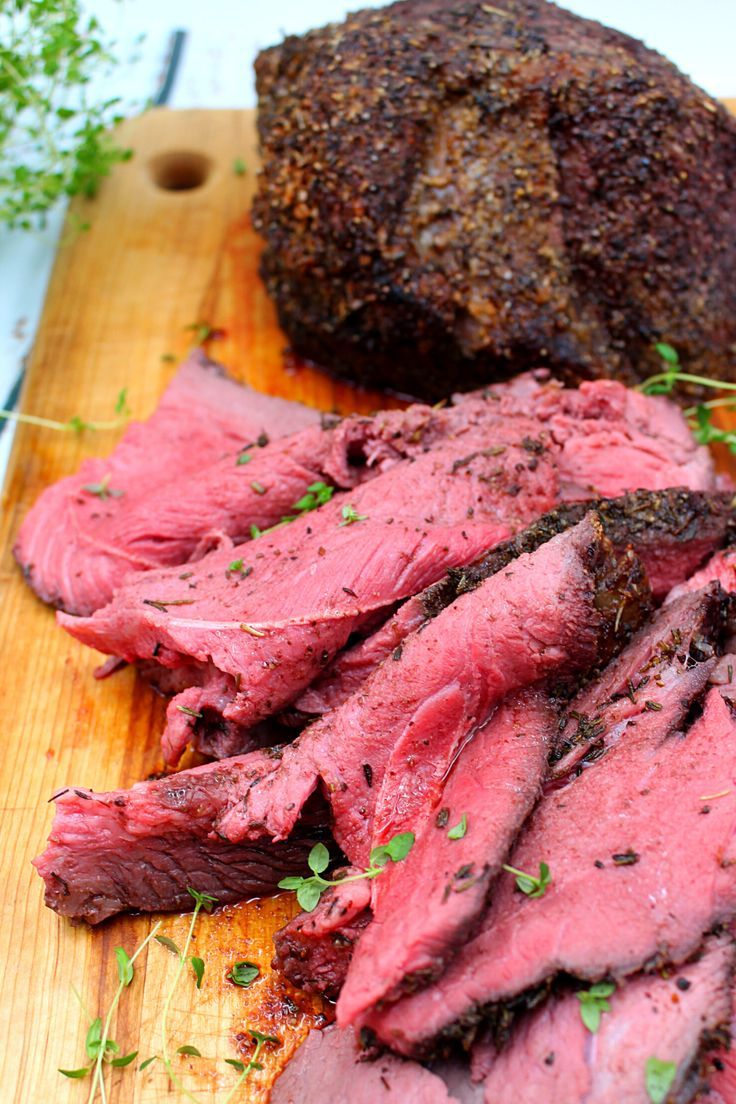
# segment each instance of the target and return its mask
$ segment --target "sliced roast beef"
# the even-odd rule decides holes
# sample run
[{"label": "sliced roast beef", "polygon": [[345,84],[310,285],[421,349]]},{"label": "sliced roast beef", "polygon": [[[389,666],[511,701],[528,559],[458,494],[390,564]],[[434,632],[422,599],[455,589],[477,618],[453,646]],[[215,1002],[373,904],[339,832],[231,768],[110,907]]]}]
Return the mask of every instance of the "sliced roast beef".
[{"label": "sliced roast beef", "polygon": [[717,580],[727,592],[736,592],[736,547],[729,547],[715,553],[702,569],[694,573],[689,579],[673,589],[667,600],[672,602],[685,591],[690,591],[699,589],[712,581]]},{"label": "sliced roast beef", "polygon": [[[371,918],[370,906],[371,890],[367,880],[357,880],[325,890],[313,911],[301,913],[273,936],[276,954],[274,963],[292,983],[309,992],[319,993],[330,999],[335,999],[342,988],[354,947]],[[351,877],[360,873],[356,868],[346,867],[334,872],[333,878]]]},{"label": "sliced roast beef", "polygon": [[242,800],[242,795],[277,766],[277,760],[265,753],[255,752],[249,757],[223,764],[211,764],[135,786],[126,791],[102,793],[73,788],[57,795],[54,821],[47,849],[34,863],[46,886],[45,903],[62,915],[94,925],[123,910],[163,911],[188,909],[192,903],[187,887],[214,894],[222,904],[275,892],[279,879],[304,870],[308,853],[320,835],[314,827],[325,820],[324,815],[306,816],[293,838],[282,844],[232,844],[217,832],[217,818],[230,801]]},{"label": "sliced roast beef", "polygon": [[127,529],[125,519],[154,491],[165,500],[164,487],[185,518],[187,509],[182,482],[228,453],[262,437],[277,438],[320,423],[320,413],[302,405],[259,393],[230,379],[221,368],[197,350],[180,368],[152,416],[145,423],[132,422],[110,457],[85,460],[78,472],[57,482],[42,493],[22,524],[14,552],[30,585],[43,600],[74,613],[88,614],[108,600],[113,588],[131,568],[138,569],[156,562],[156,511],[138,510],[139,520]]},{"label": "sliced roast beef", "polygon": [[[514,840],[539,793],[557,717],[544,690],[528,690],[507,697],[487,723],[469,734],[451,762],[449,773],[434,803],[428,802],[411,816],[396,810],[402,788],[415,782],[418,771],[411,768],[410,750],[399,740],[389,760],[376,809],[376,839],[388,836],[393,828],[413,830],[416,838],[412,852],[402,864],[391,864],[372,886],[373,920],[354,953],[338,1005],[338,1021],[348,1023],[380,1000],[390,999],[434,980],[471,933],[481,913],[490,882],[499,873]],[[428,730],[421,771],[435,759],[442,734]]]},{"label": "sliced roast beef", "polygon": [[[363,866],[371,846],[374,804],[395,744],[405,731],[412,733],[419,747],[445,719],[462,741],[476,717],[480,723],[506,694],[553,671],[588,664],[608,642],[622,601],[645,604],[645,596],[628,557],[616,562],[594,516],[535,552],[520,559],[508,576],[497,576],[463,597],[407,642],[400,658],[376,672],[362,693],[329,717],[319,721],[287,748],[252,754],[218,764],[227,785],[208,786],[201,832],[235,844],[290,836],[308,799],[321,781],[332,804],[336,833],[351,861]],[[66,816],[68,796],[59,801],[50,847],[37,864],[47,882],[63,862],[67,889],[49,902],[59,908],[67,898],[70,912],[88,896],[87,883],[94,876],[96,851],[105,861],[112,852],[97,827],[95,812],[115,815],[115,799],[127,796],[115,794],[108,800],[73,802],[72,815]],[[145,854],[146,840],[168,835],[172,801],[165,795],[183,781],[182,828],[188,823],[187,793],[205,777],[219,779],[217,764],[135,787],[126,835],[116,853],[117,909],[125,908],[126,892],[143,908],[138,896],[139,854]],[[427,767],[421,789],[413,787],[412,801],[436,802],[453,749],[453,732],[445,732],[437,759]],[[142,851],[126,846],[130,835]],[[77,854],[85,855],[85,868],[78,867]],[[278,776],[275,786],[268,783],[274,771]]]},{"label": "sliced roast beef", "polygon": [[682,962],[696,950],[703,933],[731,917],[736,909],[736,718],[717,689],[708,691],[701,716],[684,735],[666,722],[631,734],[570,783],[545,797],[536,809],[508,861],[512,867],[535,875],[544,861],[551,871],[551,883],[542,896],[530,897],[518,891],[513,874],[499,878],[479,933],[462,948],[438,983],[371,1016],[367,1021],[380,1038],[402,1053],[415,1052],[465,1018],[473,1018],[479,1006],[507,1000],[561,971],[583,979],[619,978],[660,961]]},{"label": "sliced roast beef", "polygon": [[[384,843],[406,818],[408,825],[416,812],[436,802],[455,754],[473,727],[483,723],[496,705],[509,693],[553,673],[572,672],[592,663],[615,638],[631,608],[647,604],[636,561],[629,556],[617,561],[594,513],[579,525],[518,560],[471,592],[464,595],[406,641],[403,650],[373,673],[361,693],[355,694],[339,709],[312,725],[298,740],[284,749],[279,770],[229,813],[223,823],[227,838],[286,838],[293,828],[302,805],[321,780],[332,806],[336,838],[353,864],[364,865],[373,843]],[[373,823],[385,774],[395,747],[423,769],[412,775],[395,775],[396,791],[393,811],[388,795],[380,823]],[[428,761],[426,739],[431,742],[435,756]]]},{"label": "sliced roast beef", "polygon": [[416,1063],[385,1054],[374,1060],[365,1060],[357,1037],[352,1030],[341,1030],[332,1026],[320,1031],[313,1030],[275,1082],[270,1098],[270,1104],[343,1104],[460,1104],[455,1097],[450,1096],[442,1079]]},{"label": "sliced roast beef", "polygon": [[646,726],[660,728],[665,723],[676,728],[683,723],[689,703],[698,697],[714,673],[721,642],[728,631],[733,607],[717,584],[710,584],[700,591],[683,594],[681,598],[659,610],[651,622],[642,627],[616,659],[572,700],[560,727],[560,739],[554,754],[553,776],[560,778],[600,757],[603,752],[634,732],[639,735]]},{"label": "sliced roast beef", "polygon": [[366,638],[340,653],[326,673],[298,698],[294,707],[305,714],[318,715],[337,707],[362,684],[374,668],[396,649],[407,636],[456,597],[502,568],[522,552],[530,552],[555,535],[578,523],[590,507],[598,510],[606,534],[619,551],[630,545],[645,566],[654,597],[661,600],[675,584],[688,578],[702,561],[727,538],[733,518],[731,493],[712,494],[675,489],[660,492],[636,491],[615,499],[597,499],[588,504],[565,504],[539,519],[521,533],[466,568],[450,570],[447,577],[405,602],[383,626]]},{"label": "sliced roast beef", "polygon": [[[178,568],[149,572],[120,587],[111,603],[87,619],[58,614],[61,625],[84,643],[129,660],[152,660],[169,669],[195,666],[231,680],[221,715],[244,729],[244,747],[250,746],[247,729],[291,703],[365,622],[440,577],[449,567],[468,562],[543,512],[556,497],[555,469],[527,436],[517,445],[514,429],[499,427],[491,444],[482,429],[471,429],[416,458],[396,466],[288,525],[239,548],[240,571],[231,571],[232,551],[225,545],[182,571]],[[182,749],[168,742],[167,759],[175,762]],[[200,709],[189,695],[185,707],[195,715]]]},{"label": "sliced roast beef", "polygon": [[695,961],[663,975],[641,975],[622,984],[610,998],[610,1010],[602,1013],[598,1031],[593,1036],[581,1020],[581,1002],[575,993],[552,999],[539,1011],[526,1017],[514,1030],[510,1043],[493,1058],[485,1082],[485,1104],[646,1104],[651,1104],[652,1097],[647,1090],[647,1064],[652,1059],[673,1064],[677,1069],[666,1100],[686,1104],[704,1086],[703,1075],[708,1070],[709,1054],[725,1031],[728,1038],[731,984],[734,967],[734,948],[730,938],[709,939]]}]

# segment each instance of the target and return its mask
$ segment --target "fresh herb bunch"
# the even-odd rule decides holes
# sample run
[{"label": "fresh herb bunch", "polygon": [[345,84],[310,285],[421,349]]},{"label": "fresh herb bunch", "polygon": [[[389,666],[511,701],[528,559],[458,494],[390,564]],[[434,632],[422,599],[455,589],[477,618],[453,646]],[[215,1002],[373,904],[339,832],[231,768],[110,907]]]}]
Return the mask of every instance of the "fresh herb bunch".
[{"label": "fresh herb bunch", "polygon": [[96,18],[83,16],[79,0],[0,0],[0,223],[27,229],[41,222],[60,198],[78,195],[94,197],[101,179],[119,162],[129,159],[132,151],[116,145],[108,130],[121,120],[118,98],[95,101],[88,92],[93,76],[115,64]]},{"label": "fresh herb bunch", "polygon": [[[736,392],[736,384],[693,375],[682,371],[677,350],[671,344],[661,342],[653,346],[663,361],[663,371],[651,377],[639,385],[638,389],[647,394],[671,394],[678,383],[697,385],[715,390]],[[684,412],[696,440],[701,444],[722,443],[732,452],[736,454],[736,432],[721,429],[712,423],[712,411],[718,407],[734,408],[736,404],[736,396],[725,396],[694,405]]]},{"label": "fresh herb bunch", "polygon": [[321,843],[316,844],[311,850],[308,857],[308,865],[313,875],[308,877],[292,876],[282,879],[278,884],[279,888],[296,891],[297,900],[303,911],[312,912],[316,907],[322,894],[328,888],[364,879],[372,879],[381,874],[389,861],[400,862],[406,857],[413,846],[415,839],[413,832],[403,832],[394,836],[385,844],[374,848],[370,853],[368,867],[360,873],[331,881],[321,877],[331,861],[327,847]]}]

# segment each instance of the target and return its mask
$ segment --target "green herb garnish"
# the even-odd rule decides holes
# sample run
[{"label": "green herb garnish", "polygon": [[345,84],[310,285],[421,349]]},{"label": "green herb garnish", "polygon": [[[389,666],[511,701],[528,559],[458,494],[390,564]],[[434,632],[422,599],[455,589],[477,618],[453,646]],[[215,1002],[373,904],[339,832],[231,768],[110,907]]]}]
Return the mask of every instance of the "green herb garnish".
[{"label": "green herb garnish", "polygon": [[463,812],[460,822],[448,830],[448,839],[453,840],[457,840],[461,839],[466,835],[467,829],[467,815]]},{"label": "green herb garnish", "polygon": [[241,451],[238,455],[236,459],[236,466],[240,466],[246,464],[250,462],[252,458],[250,454],[246,451]]},{"label": "green herb garnish", "polygon": [[[318,481],[308,486],[306,493],[291,507],[292,513],[283,516],[279,522],[268,528],[260,531],[256,525],[250,525],[251,539],[256,539],[263,535],[274,531],[292,522],[304,514],[312,511],[331,500],[335,490],[333,486]],[[250,484],[254,489],[256,485]],[[260,493],[265,493],[262,489]]]},{"label": "green herb garnish", "polygon": [[185,329],[193,333],[196,345],[203,344],[214,337],[216,333],[215,329],[209,324],[205,322],[195,322],[186,326]]},{"label": "green herb garnish", "polygon": [[369,865],[363,872],[331,881],[323,878],[322,873],[327,869],[330,859],[329,850],[321,843],[316,844],[309,853],[308,865],[313,874],[309,877],[292,876],[282,879],[278,884],[279,888],[296,891],[297,901],[303,910],[309,912],[313,911],[325,890],[331,887],[363,879],[373,879],[381,873],[389,861],[396,862],[402,861],[408,854],[414,843],[415,838],[413,832],[404,832],[396,835],[385,844],[375,848],[370,852]]},{"label": "green herb garnish", "polygon": [[246,988],[250,986],[255,979],[259,976],[260,970],[259,966],[246,960],[242,960],[234,963],[231,969],[226,975],[227,979],[233,982],[235,985]]},{"label": "green herb garnish", "polygon": [[82,489],[93,495],[97,496],[102,500],[109,498],[116,498],[124,495],[124,491],[111,488],[109,485],[111,477],[108,473],[99,483],[84,484]]},{"label": "green herb garnish", "polygon": [[363,520],[367,520],[367,515],[362,515],[358,513],[352,505],[349,504],[342,507],[341,514],[343,519],[339,524],[343,526],[349,525]]},{"label": "green herb garnish", "polygon": [[543,896],[552,880],[549,868],[546,862],[540,862],[539,876],[532,875],[505,864],[501,866],[503,870],[516,876],[516,885],[519,890],[531,898],[538,898]]},{"label": "green herb garnish", "polygon": [[242,158],[239,157],[234,159],[233,164],[233,172],[238,176],[242,176],[246,174],[247,168],[245,162]]},{"label": "green herb garnish", "polygon": [[[646,394],[671,394],[678,383],[692,384],[715,390],[736,392],[736,384],[694,375],[681,371],[679,356],[676,349],[671,345],[662,342],[653,346],[664,362],[664,370],[644,381],[637,389]],[[706,445],[714,443],[724,444],[731,452],[736,453],[736,432],[719,428],[712,423],[712,410],[720,407],[733,408],[736,404],[736,397],[722,397],[694,405],[686,409],[684,413],[694,437],[701,444]]]},{"label": "green herb garnish", "polygon": [[588,990],[575,993],[580,1003],[580,1011],[582,1022],[589,1031],[594,1034],[599,1030],[602,1013],[610,1011],[610,1004],[608,999],[615,991],[616,987],[614,983],[601,982],[594,985]]},{"label": "green herb garnish", "polygon": [[110,1038],[110,1030],[113,1017],[123,992],[132,982],[135,974],[134,965],[135,961],[151,941],[156,938],[161,923],[157,922],[148,935],[130,957],[123,947],[116,947],[114,951],[119,982],[106,1016],[93,1018],[85,1035],[85,1051],[90,1060],[87,1065],[74,1069],[60,1068],[59,1072],[68,1078],[79,1079],[92,1075],[89,1097],[90,1102],[94,1101],[98,1091],[104,1102],[106,1098],[104,1064],[119,1068],[125,1067],[133,1062],[137,1056],[138,1050],[122,1055],[118,1044]]},{"label": "green herb garnish", "polygon": [[90,94],[95,76],[116,64],[96,18],[84,16],[80,0],[14,0],[0,8],[0,223],[26,229],[45,222],[46,215],[61,198],[79,195],[93,198],[103,177],[108,175],[116,163],[130,159],[133,151],[116,146],[110,135],[111,127],[120,121],[120,99],[94,100]]},{"label": "green herb garnish", "polygon": [[645,1070],[645,1082],[647,1094],[652,1104],[663,1104],[669,1091],[673,1084],[677,1073],[677,1067],[675,1063],[661,1060],[655,1057],[651,1057],[647,1059]]}]

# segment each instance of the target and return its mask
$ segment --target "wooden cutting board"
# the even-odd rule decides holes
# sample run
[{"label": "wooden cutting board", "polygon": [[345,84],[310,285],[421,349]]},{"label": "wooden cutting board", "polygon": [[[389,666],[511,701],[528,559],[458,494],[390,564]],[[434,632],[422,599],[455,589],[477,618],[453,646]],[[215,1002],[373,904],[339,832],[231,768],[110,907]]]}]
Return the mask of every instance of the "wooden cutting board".
[{"label": "wooden cutting board", "polygon": [[[76,414],[93,421],[110,419],[117,394],[125,387],[135,418],[147,418],[175,369],[170,357],[183,358],[199,322],[223,331],[208,351],[256,388],[337,411],[370,410],[388,402],[372,393],[355,391],[303,366],[285,363],[285,342],[257,274],[259,243],[247,218],[258,163],[253,112],[152,112],[125,125],[122,138],[136,150],[133,160],[117,169],[94,202],[74,203],[72,217],[92,223],[85,234],[68,229],[59,251],[22,398],[23,411],[65,421]],[[53,615],[25,587],[11,555],[12,541],[25,512],[45,485],[75,470],[83,458],[111,451],[120,431],[75,435],[19,426],[10,465],[1,526],[0,684],[5,740],[0,770],[2,811],[0,967],[1,1014],[0,1097],[3,1101],[84,1104],[90,1081],[68,1081],[56,1071],[85,1064],[84,1035],[92,1017],[106,1012],[116,985],[115,945],[132,952],[152,927],[149,917],[122,918],[94,931],[72,927],[42,906],[42,884],[29,863],[43,848],[53,815],[48,796],[70,782],[102,790],[128,786],[161,767],[158,743],[165,705],[128,670],[102,683],[91,678],[99,657],[56,628]],[[199,920],[193,951],[207,962],[203,988],[198,992],[187,974],[176,991],[170,1011],[170,1048],[194,1044],[205,1057],[175,1059],[176,1074],[208,1103],[223,1099],[237,1075],[222,1059],[250,1057],[247,1026],[280,1037],[282,1046],[263,1052],[264,1071],[251,1073],[237,1100],[265,1102],[270,1082],[320,1013],[320,1006],[289,987],[269,971],[272,933],[294,913],[290,894],[278,898],[225,909]],[[111,1034],[125,1052],[139,1050],[139,1061],[160,1052],[161,1009],[177,962],[156,943],[148,949],[112,1023]],[[146,1104],[184,1097],[174,1091],[159,1061],[140,1074],[135,1063],[107,1080],[110,1104]],[[224,976],[238,958],[259,963],[262,977],[248,990],[234,988]],[[161,931],[182,945],[189,917],[167,917]],[[236,174],[235,159],[245,161],[246,174]]]}]

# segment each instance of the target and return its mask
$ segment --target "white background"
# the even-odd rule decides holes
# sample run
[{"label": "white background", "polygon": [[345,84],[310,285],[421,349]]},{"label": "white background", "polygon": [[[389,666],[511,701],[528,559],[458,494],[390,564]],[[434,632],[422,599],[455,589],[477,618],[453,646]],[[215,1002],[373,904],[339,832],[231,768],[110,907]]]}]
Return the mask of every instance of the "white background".
[{"label": "white background", "polygon": [[[143,101],[155,91],[166,59],[171,33],[178,28],[188,31],[182,62],[169,104],[173,107],[222,107],[255,106],[251,63],[258,50],[279,40],[286,33],[298,33],[331,20],[338,20],[356,7],[381,7],[381,0],[366,0],[348,5],[339,0],[94,0],[87,0],[86,7],[117,42],[118,57],[132,58],[116,71],[113,93],[129,101]],[[604,22],[641,39],[669,57],[698,84],[715,96],[736,96],[736,0],[576,0],[566,6],[577,13]],[[60,219],[56,217],[44,233],[0,233],[0,399],[2,403],[32,342],[51,265]],[[0,473],[4,467],[11,433],[5,432],[0,439]],[[134,44],[141,32],[146,36],[140,47]]]}]

